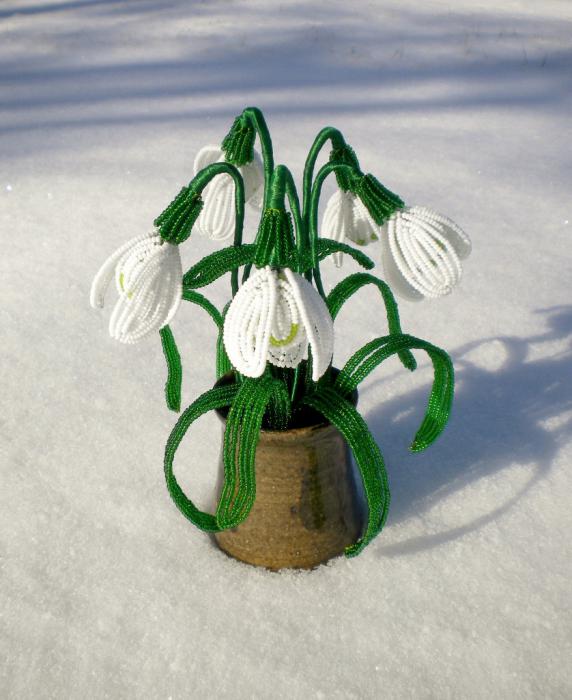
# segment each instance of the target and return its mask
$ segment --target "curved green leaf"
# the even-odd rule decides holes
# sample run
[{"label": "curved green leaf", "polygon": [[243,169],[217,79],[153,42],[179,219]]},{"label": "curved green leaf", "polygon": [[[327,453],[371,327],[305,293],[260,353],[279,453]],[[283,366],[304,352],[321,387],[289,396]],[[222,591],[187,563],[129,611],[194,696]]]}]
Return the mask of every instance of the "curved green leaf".
[{"label": "curved green leaf", "polygon": [[325,238],[318,238],[317,243],[317,252],[318,260],[321,261],[333,253],[340,252],[350,256],[362,267],[366,269],[372,269],[375,265],[371,258],[359,250],[347,244]]},{"label": "curved green leaf", "polygon": [[230,272],[243,265],[253,262],[256,248],[255,244],[243,244],[239,246],[229,246],[221,250],[215,252],[205,257],[189,269],[183,276],[183,287],[187,289],[194,289],[206,286],[228,272]]},{"label": "curved green leaf", "polygon": [[256,494],[255,471],[255,455],[263,418],[268,406],[272,403],[275,414],[280,407],[285,427],[289,417],[290,410],[289,395],[283,383],[268,375],[257,379],[245,378],[239,388],[227,418],[223,449],[224,471],[224,482],[216,514],[216,520],[221,529],[234,528],[246,519],[254,503]]},{"label": "curved green leaf", "polygon": [[[318,261],[322,261],[327,257],[337,252],[341,252],[350,256],[361,266],[366,269],[371,269],[375,266],[373,261],[361,251],[349,245],[325,238],[318,238],[316,245],[316,253]],[[313,259],[311,250],[304,253],[294,253],[288,263],[289,266],[301,272],[305,272],[313,268]]]},{"label": "curved green leaf", "polygon": [[219,329],[216,346],[216,365],[215,370],[217,379],[218,379],[232,370],[232,365],[226,351],[224,344],[224,319],[225,317],[231,302],[228,302],[223,309],[222,318],[222,323]]},{"label": "curved green leaf", "polygon": [[[182,377],[182,366],[180,354],[173,334],[171,328],[167,325],[159,330],[164,355],[167,363],[168,374],[165,386],[165,390],[166,402],[169,409],[177,412],[180,410]],[[189,301],[198,305],[207,311],[216,324],[219,329],[219,335],[222,335],[223,317],[213,304],[205,297],[199,293],[189,289],[184,289],[182,296],[184,300]]]},{"label": "curved green leaf", "polygon": [[237,393],[237,385],[231,385],[209,390],[203,394],[181,414],[168,439],[165,451],[164,468],[167,487],[172,498],[180,512],[195,525],[201,529],[207,531],[216,532],[222,530],[214,515],[199,510],[189,498],[184,493],[178,483],[173,472],[173,462],[176,451],[191,424],[199,417],[209,411],[231,405]]},{"label": "curved green leaf", "polygon": [[[332,318],[335,319],[344,303],[354,294],[367,284],[372,284],[377,287],[380,292],[385,306],[390,335],[402,335],[397,305],[390,287],[382,280],[369,273],[358,272],[349,276],[336,285],[328,295],[326,302]],[[398,354],[403,365],[411,371],[415,370],[417,365],[413,354],[408,350],[402,350]]]},{"label": "curved green leaf", "polygon": [[168,324],[159,330],[164,355],[167,363],[168,374],[165,386],[165,392],[166,402],[169,409],[179,413],[181,400],[182,368],[180,355],[172,332]]},{"label": "curved green leaf", "polygon": [[222,315],[214,305],[203,295],[189,288],[184,288],[183,291],[182,298],[187,301],[194,303],[203,308],[211,317],[219,329],[221,329],[223,325],[223,319]]},{"label": "curved green leaf", "polygon": [[345,550],[346,556],[356,556],[381,531],[386,521],[390,500],[390,494],[386,470],[381,452],[363,419],[352,404],[332,387],[324,386],[315,393],[304,397],[303,402],[320,413],[339,430],[346,440],[352,451],[361,476],[368,507],[368,521],[364,532],[359,540]]},{"label": "curved green leaf", "polygon": [[343,395],[350,395],[356,388],[375,368],[392,355],[407,349],[423,349],[430,357],[434,370],[434,378],[424,419],[410,447],[412,451],[417,452],[423,450],[435,441],[447,424],[451,411],[454,389],[454,369],[449,355],[443,350],[423,340],[405,334],[400,336],[384,336],[367,343],[350,358],[336,379],[335,386]]}]

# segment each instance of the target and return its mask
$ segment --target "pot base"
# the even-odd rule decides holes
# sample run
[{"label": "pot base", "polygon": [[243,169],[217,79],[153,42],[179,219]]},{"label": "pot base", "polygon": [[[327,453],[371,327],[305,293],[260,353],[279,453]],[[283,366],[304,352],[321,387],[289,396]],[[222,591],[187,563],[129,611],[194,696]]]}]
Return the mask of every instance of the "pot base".
[{"label": "pot base", "polygon": [[261,431],[256,453],[256,498],[248,518],[237,527],[216,534],[215,539],[220,549],[240,561],[272,570],[287,568],[310,569],[344,553],[345,548],[357,541],[362,532],[364,521],[364,506],[354,478],[353,464],[345,440],[334,426],[327,424],[285,431]]}]

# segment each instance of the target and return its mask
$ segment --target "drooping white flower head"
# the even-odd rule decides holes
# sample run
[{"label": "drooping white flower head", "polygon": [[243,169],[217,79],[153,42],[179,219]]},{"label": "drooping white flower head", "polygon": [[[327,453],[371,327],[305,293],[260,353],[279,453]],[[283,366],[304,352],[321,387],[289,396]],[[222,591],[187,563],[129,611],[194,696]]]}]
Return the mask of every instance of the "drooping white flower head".
[{"label": "drooping white flower head", "polygon": [[[215,240],[223,240],[233,235],[235,228],[235,203],[234,183],[230,175],[222,174],[212,179],[202,192],[204,205],[196,224],[196,229],[201,235],[205,235]],[[262,161],[258,153],[254,150],[254,160],[238,168],[244,180],[245,198],[246,202],[257,208],[261,207],[264,188],[264,177]],[[195,175],[206,166],[216,162],[222,162],[226,159],[223,150],[218,146],[209,145],[202,148],[195,158],[194,167]]]},{"label": "drooping white flower head", "polygon": [[115,251],[102,266],[96,275],[91,286],[90,301],[92,308],[103,307],[105,294],[114,276],[119,297],[110,317],[109,330],[111,337],[127,344],[133,344],[169,323],[176,312],[182,299],[182,266],[178,246],[163,241],[159,233],[155,231],[132,239]]},{"label": "drooping white flower head", "polygon": [[313,361],[312,377],[315,382],[322,376],[331,363],[333,352],[333,321],[323,300],[310,283],[300,275],[285,267],[279,271],[268,266],[255,271],[234,297],[226,315],[223,334],[225,349],[232,364],[241,373],[249,377],[258,377],[263,374],[267,361],[277,366],[293,368],[306,358],[308,345],[311,349]]},{"label": "drooping white flower head", "polygon": [[[360,199],[352,192],[339,189],[330,197],[327,203],[322,222],[321,236],[343,243],[349,240],[358,245],[363,246],[378,239],[378,228]],[[333,255],[335,266],[340,267],[343,262],[343,253],[337,252]]]},{"label": "drooping white flower head", "polygon": [[471,241],[460,227],[448,218],[425,207],[414,206],[395,211],[384,225],[381,232],[382,246],[382,262],[385,273],[385,278],[394,291],[406,298],[416,300],[426,297],[433,298],[449,294],[461,278],[461,261],[471,253]]}]

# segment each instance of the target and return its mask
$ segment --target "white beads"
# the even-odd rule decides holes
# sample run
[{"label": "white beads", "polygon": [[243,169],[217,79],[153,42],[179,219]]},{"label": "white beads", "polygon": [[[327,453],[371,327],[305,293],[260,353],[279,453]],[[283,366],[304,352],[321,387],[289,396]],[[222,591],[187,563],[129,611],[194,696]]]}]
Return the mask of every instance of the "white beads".
[{"label": "white beads", "polygon": [[[376,224],[371,218],[367,210],[359,198],[351,192],[338,189],[328,200],[322,222],[321,235],[339,242],[351,241],[362,246],[378,239]],[[334,262],[337,267],[341,267],[343,260],[343,253],[338,252],[333,254]]]},{"label": "white beads", "polygon": [[333,321],[322,298],[306,279],[287,268],[277,271],[268,266],[255,271],[237,293],[228,310],[225,320],[223,338],[226,351],[233,366],[245,376],[258,377],[263,374],[267,361],[279,367],[296,367],[302,360],[307,358],[307,347],[311,346],[313,362],[312,378],[316,382],[328,368],[333,354]]},{"label": "white beads", "polygon": [[[230,237],[234,234],[235,226],[235,200],[234,183],[230,175],[224,174],[214,177],[204,189],[202,194],[204,205],[195,225],[195,229],[202,235],[206,235],[215,240],[222,240]],[[244,180],[245,196],[245,201],[255,207],[261,208],[264,186],[263,164],[259,155],[255,150],[253,161],[238,168]],[[218,146],[205,146],[196,156],[194,164],[195,175],[207,165],[225,160],[224,153]]]},{"label": "white beads", "polygon": [[387,282],[400,295],[413,300],[425,297],[433,298],[449,294],[461,278],[461,260],[467,257],[471,250],[470,239],[453,221],[425,207],[414,206],[395,212],[384,225],[381,232],[382,246],[382,261]]},{"label": "white beads", "polygon": [[182,266],[178,246],[164,242],[156,230],[130,240],[111,255],[99,270],[92,283],[90,301],[92,307],[103,307],[105,294],[113,276],[119,296],[110,318],[109,329],[111,337],[127,344],[133,344],[169,323],[176,312],[182,299]]}]

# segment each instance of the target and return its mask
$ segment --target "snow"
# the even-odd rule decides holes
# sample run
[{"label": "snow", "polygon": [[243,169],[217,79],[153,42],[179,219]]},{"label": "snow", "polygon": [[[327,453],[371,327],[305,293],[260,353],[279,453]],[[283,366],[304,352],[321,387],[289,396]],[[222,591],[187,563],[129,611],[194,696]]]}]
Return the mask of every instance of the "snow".
[{"label": "snow", "polygon": [[[2,346],[0,539],[2,559],[0,695],[9,698],[566,698],[572,696],[570,595],[571,555],[572,364],[570,116],[572,89],[572,7],[564,0],[489,2],[473,0],[388,0],[382,3],[152,0],[4,1],[0,8],[0,230],[2,235],[0,333]],[[426,452],[414,456],[406,450],[421,417],[430,378],[426,363],[412,376],[391,363],[363,386],[359,404],[385,454],[394,498],[384,533],[358,559],[339,559],[312,572],[274,574],[233,562],[181,517],[167,495],[162,472],[163,445],[176,419],[162,403],[165,372],[158,338],[134,347],[121,347],[106,335],[109,307],[98,314],[88,307],[89,284],[99,265],[119,244],[143,231],[190,176],[194,155],[203,144],[219,142],[234,117],[247,104],[260,106],[268,119],[278,159],[300,176],[306,151],[319,128],[330,123],[341,129],[367,168],[412,203],[429,205],[458,221],[474,239],[461,288],[445,300],[399,305],[405,330],[450,350],[459,376],[454,415],[443,437]],[[201,311],[185,307],[173,325],[184,355],[184,405],[213,384],[213,332]],[[194,425],[177,458],[181,481],[205,508],[212,498],[220,427],[212,415]],[[365,290],[338,316],[338,365],[361,343],[386,330]],[[196,236],[183,248],[187,265],[214,249],[211,241]],[[221,305],[227,288],[218,285],[210,297]],[[331,265],[324,275],[331,285],[341,275]]]}]

